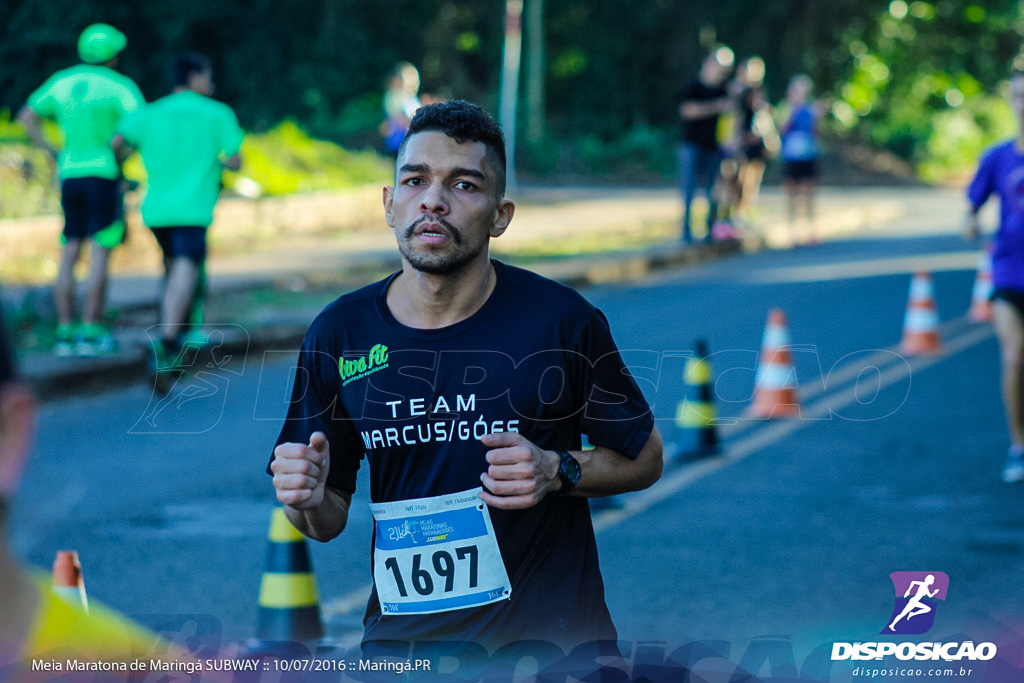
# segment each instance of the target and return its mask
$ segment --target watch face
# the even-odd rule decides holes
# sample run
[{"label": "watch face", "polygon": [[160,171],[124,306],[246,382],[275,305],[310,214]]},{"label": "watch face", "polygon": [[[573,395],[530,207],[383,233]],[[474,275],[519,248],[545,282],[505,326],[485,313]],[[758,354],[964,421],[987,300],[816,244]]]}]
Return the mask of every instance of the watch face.
[{"label": "watch face", "polygon": [[562,457],[560,470],[571,485],[577,485],[581,476],[581,468],[579,462],[568,453],[564,453]]}]

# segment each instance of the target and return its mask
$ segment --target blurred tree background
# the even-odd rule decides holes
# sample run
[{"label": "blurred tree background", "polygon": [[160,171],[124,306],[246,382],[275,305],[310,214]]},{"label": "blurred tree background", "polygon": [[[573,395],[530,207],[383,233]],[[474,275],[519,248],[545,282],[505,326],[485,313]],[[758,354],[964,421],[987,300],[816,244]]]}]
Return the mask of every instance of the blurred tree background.
[{"label": "blurred tree background", "polygon": [[[791,74],[807,72],[830,109],[827,131],[831,149],[865,148],[888,153],[933,182],[968,173],[984,146],[1013,132],[1014,118],[998,91],[1013,67],[1023,68],[1024,3],[903,0],[717,0],[713,3],[661,0],[524,0],[524,68],[520,102],[518,158],[521,178],[651,183],[673,181],[674,143],[678,125],[676,94],[695,74],[703,52],[715,41],[729,45],[739,59],[758,54],[765,59],[770,100],[778,101]],[[0,108],[12,115],[50,72],[74,63],[76,35],[88,24],[104,20],[126,32],[129,42],[120,65],[150,100],[167,93],[166,64],[177,50],[196,49],[212,56],[219,97],[233,106],[261,146],[263,160],[274,158],[273,145],[314,149],[313,137],[357,151],[378,148],[384,74],[400,59],[419,66],[423,93],[474,100],[496,114],[500,88],[505,0],[246,0],[151,2],[112,0],[4,0],[0,7]],[[330,161],[365,168],[354,180],[373,174],[362,157],[338,153]],[[0,120],[0,138],[16,139],[18,127]],[[298,164],[310,165],[326,158],[319,147]],[[284,182],[281,192],[315,186]]]}]

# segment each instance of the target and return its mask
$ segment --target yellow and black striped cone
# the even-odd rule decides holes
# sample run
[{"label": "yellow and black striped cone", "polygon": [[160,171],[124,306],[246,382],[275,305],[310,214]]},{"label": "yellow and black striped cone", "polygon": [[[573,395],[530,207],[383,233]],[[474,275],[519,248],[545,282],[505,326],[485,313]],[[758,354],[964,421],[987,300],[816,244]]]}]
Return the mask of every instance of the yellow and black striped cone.
[{"label": "yellow and black striped cone", "polygon": [[688,359],[684,372],[685,392],[683,400],[678,403],[675,419],[679,443],[676,459],[691,459],[717,454],[720,450],[716,424],[717,412],[714,402],[713,378],[708,357],[708,347],[705,340],[701,339],[695,342],[695,355]]},{"label": "yellow and black striped cone", "polygon": [[299,642],[319,639],[323,634],[323,627],[320,615],[318,594],[305,537],[289,522],[282,507],[274,507],[268,537],[269,542],[265,569],[261,582],[259,593],[258,639],[269,641],[286,641]]}]

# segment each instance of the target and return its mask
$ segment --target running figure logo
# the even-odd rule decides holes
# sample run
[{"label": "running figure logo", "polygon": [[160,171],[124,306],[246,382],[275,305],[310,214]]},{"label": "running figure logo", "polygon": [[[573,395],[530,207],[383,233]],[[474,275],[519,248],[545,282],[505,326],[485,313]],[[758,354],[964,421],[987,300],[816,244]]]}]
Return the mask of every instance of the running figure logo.
[{"label": "running figure logo", "polygon": [[911,635],[923,634],[931,628],[934,622],[937,601],[946,599],[949,582],[948,576],[942,572],[894,572],[890,575],[895,591],[895,602],[888,626],[880,633]]},{"label": "running figure logo", "polygon": [[413,544],[418,544],[415,537],[415,533],[408,519],[407,518],[401,526],[393,527],[390,529],[391,540],[395,541],[399,541],[405,538],[409,538]]}]

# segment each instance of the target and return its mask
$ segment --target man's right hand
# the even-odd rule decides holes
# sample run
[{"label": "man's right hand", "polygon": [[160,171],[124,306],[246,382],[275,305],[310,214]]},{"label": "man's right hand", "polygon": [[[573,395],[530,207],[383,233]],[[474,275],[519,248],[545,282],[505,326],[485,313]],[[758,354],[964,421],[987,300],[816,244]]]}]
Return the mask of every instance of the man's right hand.
[{"label": "man's right hand", "polygon": [[297,443],[285,443],[276,447],[271,468],[277,499],[280,503],[298,510],[306,510],[318,507],[324,502],[325,486],[330,464],[330,449],[326,436],[319,431],[312,434],[308,445]]},{"label": "man's right hand", "polygon": [[976,241],[980,235],[980,222],[978,214],[972,210],[967,216],[964,227],[964,237],[969,241]]}]

